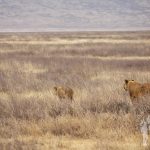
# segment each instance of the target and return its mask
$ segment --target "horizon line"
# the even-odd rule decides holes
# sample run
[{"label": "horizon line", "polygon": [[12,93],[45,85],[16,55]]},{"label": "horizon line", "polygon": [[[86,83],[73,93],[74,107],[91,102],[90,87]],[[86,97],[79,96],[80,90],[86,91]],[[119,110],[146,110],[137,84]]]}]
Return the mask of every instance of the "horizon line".
[{"label": "horizon line", "polygon": [[103,29],[105,28],[99,29],[93,29],[95,28],[91,29],[93,28],[83,29],[84,28],[76,29],[77,28],[67,29],[57,28],[53,29],[55,28],[47,29],[49,28],[45,29],[41,28],[37,29],[29,28],[31,29],[6,29],[0,30],[0,33],[11,33],[26,32],[30,32],[28,33],[32,32],[30,33],[35,32],[135,32],[146,31],[150,31],[150,27],[140,28],[134,28],[130,27],[132,28],[125,28],[109,29]]}]

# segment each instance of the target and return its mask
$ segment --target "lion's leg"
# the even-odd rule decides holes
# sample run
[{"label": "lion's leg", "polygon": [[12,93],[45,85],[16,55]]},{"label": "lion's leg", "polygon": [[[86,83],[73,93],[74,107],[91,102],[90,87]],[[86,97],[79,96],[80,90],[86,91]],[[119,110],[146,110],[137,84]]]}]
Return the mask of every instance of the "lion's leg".
[{"label": "lion's leg", "polygon": [[60,95],[59,94],[59,99],[61,102],[63,98],[64,100],[64,97]]},{"label": "lion's leg", "polygon": [[136,93],[129,93],[130,95],[130,97],[132,104],[137,101],[138,101],[138,99],[139,95]]},{"label": "lion's leg", "polygon": [[73,101],[74,101],[73,96],[74,95],[70,95],[70,100]]},{"label": "lion's leg", "polygon": [[134,97],[130,95],[130,97],[132,105],[133,105],[134,101],[135,101],[135,98]]}]

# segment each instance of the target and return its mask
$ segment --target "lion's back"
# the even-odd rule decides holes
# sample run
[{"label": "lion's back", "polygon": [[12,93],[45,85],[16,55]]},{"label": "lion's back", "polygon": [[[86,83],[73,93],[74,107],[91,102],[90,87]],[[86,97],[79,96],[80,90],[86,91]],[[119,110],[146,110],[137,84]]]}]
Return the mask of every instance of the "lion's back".
[{"label": "lion's back", "polygon": [[146,96],[144,95],[150,94],[150,83],[138,84],[140,83],[133,85],[132,86],[132,90],[130,91],[132,96],[133,97]]},{"label": "lion's back", "polygon": [[150,83],[144,83],[142,86],[142,90],[141,91],[143,95],[146,94],[150,94]]}]

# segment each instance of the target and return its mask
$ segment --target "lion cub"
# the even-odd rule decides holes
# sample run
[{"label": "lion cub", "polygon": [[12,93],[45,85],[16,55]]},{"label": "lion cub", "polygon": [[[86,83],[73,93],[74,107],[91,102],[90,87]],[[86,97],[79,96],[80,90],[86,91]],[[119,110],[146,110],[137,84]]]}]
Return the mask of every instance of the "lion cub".
[{"label": "lion cub", "polygon": [[56,86],[54,87],[53,88],[56,96],[57,95],[58,96],[60,100],[65,99],[70,99],[68,100],[73,101],[73,96],[74,92],[73,91],[70,87]]}]

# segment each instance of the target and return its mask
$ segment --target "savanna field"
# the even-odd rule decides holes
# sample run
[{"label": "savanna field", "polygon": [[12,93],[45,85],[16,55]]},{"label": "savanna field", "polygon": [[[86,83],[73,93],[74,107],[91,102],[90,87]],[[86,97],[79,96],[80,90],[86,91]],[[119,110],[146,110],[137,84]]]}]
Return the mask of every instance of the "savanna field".
[{"label": "savanna field", "polygon": [[[125,79],[133,79],[142,83],[146,82],[150,82],[150,31],[143,31],[141,32],[88,32],[28,33],[0,33],[0,150],[54,150],[143,150],[142,143],[142,136],[139,129],[139,121],[142,116],[142,112],[149,112],[150,108],[150,97],[146,98],[136,105],[134,111],[130,101],[129,94],[125,91],[123,87]],[[59,100],[57,96],[53,94],[53,87],[59,85],[72,87],[74,94],[74,103],[67,100]]]}]

